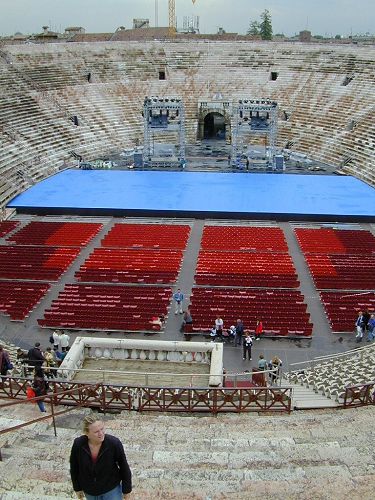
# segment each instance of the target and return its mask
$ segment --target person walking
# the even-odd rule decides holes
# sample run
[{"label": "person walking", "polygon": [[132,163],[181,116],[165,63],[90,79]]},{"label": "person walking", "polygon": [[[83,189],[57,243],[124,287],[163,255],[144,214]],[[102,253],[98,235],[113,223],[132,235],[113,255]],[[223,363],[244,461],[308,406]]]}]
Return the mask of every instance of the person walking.
[{"label": "person walking", "polygon": [[253,342],[252,337],[251,337],[249,332],[246,332],[246,334],[243,340],[243,360],[246,360],[247,355],[248,357],[249,358],[247,359],[252,360],[252,348]]},{"label": "person walking", "polygon": [[244,333],[244,327],[243,323],[241,319],[237,319],[236,325],[235,328],[235,333],[234,346],[236,347],[237,345],[241,346],[242,342],[242,338]]},{"label": "person walking", "polygon": [[83,435],[75,439],[70,453],[70,473],[74,491],[79,499],[96,500],[119,500],[128,498],[132,490],[132,476],[121,441],[116,437],[105,433],[105,423],[92,414],[83,418]]},{"label": "person walking", "polygon": [[177,313],[183,314],[182,304],[184,299],[184,296],[180,289],[176,289],[178,290],[174,293],[173,298],[175,302],[175,314],[179,314]]},{"label": "person walking", "polygon": [[358,311],[358,316],[355,323],[356,331],[356,342],[358,343],[362,341],[365,329],[365,325],[362,311]]},{"label": "person walking", "polygon": [[[33,380],[32,388],[34,392],[36,397],[42,396],[46,395],[47,391],[47,384],[44,377],[44,373],[41,367],[35,367],[34,379]],[[46,408],[45,407],[44,402],[42,399],[37,401],[36,402],[41,412],[46,412]]]}]

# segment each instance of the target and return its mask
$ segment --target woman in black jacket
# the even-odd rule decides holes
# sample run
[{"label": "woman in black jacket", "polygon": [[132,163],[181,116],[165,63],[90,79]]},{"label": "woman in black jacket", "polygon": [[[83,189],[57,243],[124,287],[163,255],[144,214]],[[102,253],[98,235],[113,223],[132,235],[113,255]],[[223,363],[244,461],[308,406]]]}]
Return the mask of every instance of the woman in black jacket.
[{"label": "woman in black jacket", "polygon": [[128,498],[132,488],[131,472],[125,455],[123,445],[119,439],[109,434],[105,434],[104,423],[93,416],[87,416],[84,420],[84,435],[75,439],[72,448],[70,458],[70,470],[73,486],[78,498],[90,500],[98,496],[103,500],[119,500]]}]

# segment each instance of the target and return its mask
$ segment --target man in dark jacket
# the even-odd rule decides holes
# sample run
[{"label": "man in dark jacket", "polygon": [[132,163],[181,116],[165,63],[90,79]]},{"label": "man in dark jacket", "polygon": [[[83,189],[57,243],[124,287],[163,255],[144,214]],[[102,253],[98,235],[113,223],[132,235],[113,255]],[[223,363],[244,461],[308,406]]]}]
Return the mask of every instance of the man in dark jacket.
[{"label": "man in dark jacket", "polygon": [[234,345],[237,346],[237,345],[241,346],[242,344],[242,340],[244,333],[244,327],[243,323],[241,319],[237,319],[237,322],[235,328],[236,333],[235,336]]},{"label": "man in dark jacket", "polygon": [[85,434],[75,439],[72,448],[70,458],[70,472],[73,486],[78,498],[83,499],[85,494],[87,498],[99,496],[107,497],[116,500],[127,498],[132,489],[132,482],[131,471],[126,458],[123,446],[120,440],[114,436],[105,433],[103,422],[94,416],[87,416],[84,420],[84,432]]},{"label": "man in dark jacket", "polygon": [[40,343],[39,342],[35,343],[34,348],[31,348],[28,352],[28,364],[31,366],[37,367],[41,367],[43,363],[45,360],[40,348]]}]

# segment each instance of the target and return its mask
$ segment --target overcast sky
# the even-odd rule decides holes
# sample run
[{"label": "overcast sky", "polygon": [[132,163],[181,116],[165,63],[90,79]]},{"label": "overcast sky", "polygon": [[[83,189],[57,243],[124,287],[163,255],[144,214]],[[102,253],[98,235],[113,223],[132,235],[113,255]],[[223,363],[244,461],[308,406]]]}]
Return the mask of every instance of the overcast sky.
[{"label": "overcast sky", "polygon": [[[261,13],[266,7],[271,11],[274,33],[294,34],[307,27],[315,34],[356,34],[369,32],[375,33],[375,0],[199,0],[193,5],[191,0],[176,0],[176,10],[179,26],[182,26],[184,16],[200,15],[200,27],[202,33],[216,32],[219,26],[230,32],[245,33],[251,20],[258,20]],[[121,25],[131,29],[133,18],[149,18],[152,26],[155,21],[155,0],[0,0],[0,35],[13,34],[18,31],[25,33],[39,33],[43,25],[48,25],[54,30],[60,31],[69,26],[82,26],[89,32],[112,32]],[[166,26],[168,22],[168,0],[158,0],[159,26]]]}]

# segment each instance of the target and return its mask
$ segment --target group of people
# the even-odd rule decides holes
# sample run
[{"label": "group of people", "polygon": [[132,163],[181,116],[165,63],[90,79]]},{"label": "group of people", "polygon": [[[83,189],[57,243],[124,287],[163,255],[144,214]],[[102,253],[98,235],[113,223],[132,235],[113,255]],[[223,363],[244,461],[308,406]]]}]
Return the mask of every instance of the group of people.
[{"label": "group of people", "polygon": [[237,319],[236,325],[231,325],[228,329],[224,329],[224,323],[222,318],[218,315],[215,320],[215,323],[213,327],[210,332],[211,341],[223,341],[229,343],[233,342],[235,347],[238,346],[245,346],[245,340],[248,345],[250,342],[249,338],[259,340],[264,333],[263,324],[259,318],[257,321],[254,330],[254,336],[252,337],[249,330],[245,330],[244,324],[241,319]]},{"label": "group of people", "polygon": [[355,324],[356,330],[356,342],[358,343],[362,341],[364,336],[365,336],[367,332],[367,341],[370,342],[375,340],[375,314],[370,314],[366,308],[364,311],[359,311]]},{"label": "group of people", "polygon": [[43,367],[45,375],[49,378],[54,377],[58,367],[64,359],[69,350],[69,337],[66,333],[60,334],[54,331],[50,338],[50,341],[54,348],[48,347],[43,351],[42,351],[40,342],[35,343],[33,348],[27,351],[17,348],[17,361],[21,366],[21,370],[25,376],[29,370],[38,367]]}]

